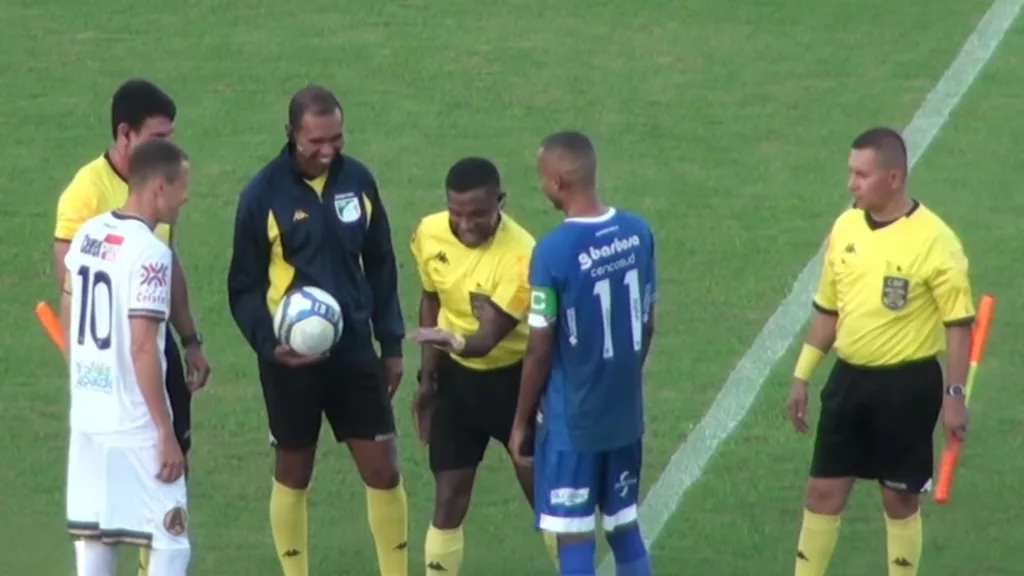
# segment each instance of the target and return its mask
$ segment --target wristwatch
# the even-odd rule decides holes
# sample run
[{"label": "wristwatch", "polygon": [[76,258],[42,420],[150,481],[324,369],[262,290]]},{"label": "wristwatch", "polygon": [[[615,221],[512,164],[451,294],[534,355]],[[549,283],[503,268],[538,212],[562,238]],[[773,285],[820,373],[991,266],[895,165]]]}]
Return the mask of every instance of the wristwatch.
[{"label": "wristwatch", "polygon": [[956,398],[961,398],[965,396],[966,391],[964,386],[960,384],[954,384],[947,387],[945,393],[949,396]]},{"label": "wristwatch", "polygon": [[190,335],[182,336],[181,339],[181,344],[182,348],[187,348],[193,346],[203,346],[203,341],[202,334],[198,332]]}]

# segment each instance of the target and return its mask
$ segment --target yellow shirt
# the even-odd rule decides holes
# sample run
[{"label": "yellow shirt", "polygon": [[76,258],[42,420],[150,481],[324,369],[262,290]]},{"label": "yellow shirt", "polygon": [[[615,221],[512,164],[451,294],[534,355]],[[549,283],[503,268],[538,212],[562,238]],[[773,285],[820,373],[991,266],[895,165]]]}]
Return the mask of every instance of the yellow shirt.
[{"label": "yellow shirt", "polygon": [[[128,184],[115,170],[105,154],[81,167],[71,182],[62,193],[58,202],[54,236],[56,240],[70,241],[80,226],[88,219],[119,208],[126,202],[129,193]],[[159,224],[154,232],[166,245],[171,246],[171,228],[165,224]]]},{"label": "yellow shirt", "polygon": [[530,258],[536,241],[525,229],[504,214],[493,238],[484,245],[472,248],[461,243],[451,231],[448,212],[444,211],[424,217],[414,233],[411,245],[424,291],[437,293],[440,303],[438,327],[456,334],[469,335],[480,329],[475,309],[487,299],[520,323],[488,355],[480,358],[463,358],[452,354],[453,359],[470,368],[481,370],[501,368],[519,362],[525,354],[529,328],[525,322],[529,309],[530,289],[528,277]]},{"label": "yellow shirt", "polygon": [[975,313],[968,273],[968,261],[957,236],[938,216],[916,202],[914,208],[906,216],[887,224],[875,223],[864,210],[850,208],[835,221],[826,249],[823,271],[814,304],[822,312],[838,314],[835,348],[837,356],[852,364],[863,366],[888,366],[937,355],[946,348],[943,326],[972,322]]}]

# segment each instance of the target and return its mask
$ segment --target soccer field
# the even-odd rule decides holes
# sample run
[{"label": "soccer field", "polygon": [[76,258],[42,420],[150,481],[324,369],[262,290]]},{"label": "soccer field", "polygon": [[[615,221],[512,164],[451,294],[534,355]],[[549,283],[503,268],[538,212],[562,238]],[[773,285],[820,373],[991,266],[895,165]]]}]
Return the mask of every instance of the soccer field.
[{"label": "soccer field", "polygon": [[[289,95],[309,81],[334,88],[346,107],[348,150],[374,170],[390,213],[400,264],[405,318],[412,327],[419,288],[407,239],[421,216],[444,207],[444,172],[461,155],[487,155],[501,167],[510,212],[538,237],[559,221],[537,188],[534,161],[540,139],[553,130],[578,127],[592,135],[598,148],[605,199],[648,216],[659,239],[661,296],[658,335],[647,372],[646,490],[699,421],[848,200],[845,163],[851,137],[873,124],[906,125],[990,5],[992,0],[688,0],[508,0],[504,2],[397,0],[308,1],[294,6],[266,0],[186,0],[176,3],[5,0],[0,12],[0,129],[8,142],[0,169],[0,314],[8,328],[0,334],[0,510],[4,576],[66,575],[72,570],[72,549],[63,527],[68,384],[60,357],[34,322],[32,307],[40,298],[56,302],[50,249],[56,199],[77,168],[109,145],[109,97],[120,82],[133,75],[149,77],[167,90],[179,103],[178,139],[193,159],[193,190],[176,236],[215,376],[195,401],[190,503],[194,574],[278,575],[267,517],[271,456],[254,358],[228,314],[225,283],[236,197],[250,176],[281,148]],[[913,172],[911,191],[957,229],[971,258],[976,296],[989,291],[999,298],[990,344],[972,405],[973,423],[950,505],[926,504],[923,575],[1021,575],[1019,497],[1024,467],[1024,437],[1016,378],[1024,369],[1016,344],[1024,337],[1024,303],[1018,298],[1024,206],[1017,163],[1024,141],[1024,23],[1017,21]],[[811,438],[797,436],[783,417],[793,353],[777,364],[747,417],[715,455],[652,546],[656,574],[730,576],[791,573]],[[480,473],[466,532],[466,574],[543,575],[552,570],[503,450],[492,449]],[[376,574],[362,486],[344,448],[324,442],[311,494],[311,566],[314,574]],[[410,574],[422,574],[422,545],[432,511],[433,483],[408,415],[419,352],[407,344],[406,380],[395,400],[402,467],[410,503]],[[876,486],[860,485],[844,522],[831,576],[883,574],[885,537]],[[134,553],[124,555],[123,574],[132,573]]]}]

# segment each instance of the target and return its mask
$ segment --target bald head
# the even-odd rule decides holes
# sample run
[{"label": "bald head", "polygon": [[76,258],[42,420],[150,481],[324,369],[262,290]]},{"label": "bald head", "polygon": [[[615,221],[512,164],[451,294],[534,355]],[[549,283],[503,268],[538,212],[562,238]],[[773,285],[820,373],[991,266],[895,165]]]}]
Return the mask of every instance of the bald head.
[{"label": "bald head", "polygon": [[875,127],[864,132],[855,138],[851,146],[852,150],[872,150],[880,167],[885,169],[906,172],[908,167],[908,158],[907,149],[903,138],[898,131],[886,127]]},{"label": "bald head", "polygon": [[596,185],[597,171],[597,163],[596,152],[592,143],[588,137],[579,131],[561,131],[548,136],[543,142],[541,148],[541,155],[543,159],[553,165],[566,185],[577,188],[592,188]]}]

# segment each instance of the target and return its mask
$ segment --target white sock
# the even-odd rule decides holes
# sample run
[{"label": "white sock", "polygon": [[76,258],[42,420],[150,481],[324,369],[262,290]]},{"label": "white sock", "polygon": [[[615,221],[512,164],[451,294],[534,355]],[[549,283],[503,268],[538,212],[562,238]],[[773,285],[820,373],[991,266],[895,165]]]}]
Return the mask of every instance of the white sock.
[{"label": "white sock", "polygon": [[77,576],[115,576],[116,564],[116,548],[95,540],[80,540],[75,542]]},{"label": "white sock", "polygon": [[187,547],[183,548],[167,549],[155,549],[151,550],[148,576],[186,576],[191,554],[191,549]]}]

